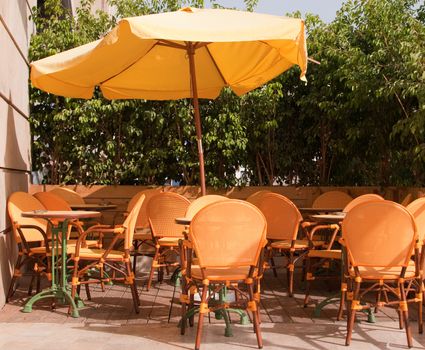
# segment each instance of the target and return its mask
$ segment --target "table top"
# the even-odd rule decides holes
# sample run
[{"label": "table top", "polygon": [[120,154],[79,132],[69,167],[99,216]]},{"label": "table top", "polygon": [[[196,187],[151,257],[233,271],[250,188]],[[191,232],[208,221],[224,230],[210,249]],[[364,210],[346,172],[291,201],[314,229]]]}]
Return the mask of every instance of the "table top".
[{"label": "table top", "polygon": [[329,214],[325,214],[311,215],[310,217],[316,221],[321,222],[334,223],[338,223],[342,221],[345,217],[346,213],[344,212],[335,212],[337,213]]},{"label": "table top", "polygon": [[175,221],[177,224],[184,225],[190,225],[192,219],[191,218],[181,217],[180,218],[176,218]]},{"label": "table top", "polygon": [[95,211],[62,211],[40,210],[36,210],[34,211],[22,212],[23,217],[39,218],[50,219],[70,219],[89,218],[100,217],[102,213]]},{"label": "table top", "polygon": [[116,209],[117,207],[117,205],[113,204],[93,204],[86,203],[82,204],[71,204],[70,207],[74,210],[89,210],[100,211],[112,209]]},{"label": "table top", "polygon": [[298,208],[301,213],[318,213],[316,214],[323,213],[329,213],[342,212],[343,210],[343,208],[311,208],[304,207],[306,208]]}]

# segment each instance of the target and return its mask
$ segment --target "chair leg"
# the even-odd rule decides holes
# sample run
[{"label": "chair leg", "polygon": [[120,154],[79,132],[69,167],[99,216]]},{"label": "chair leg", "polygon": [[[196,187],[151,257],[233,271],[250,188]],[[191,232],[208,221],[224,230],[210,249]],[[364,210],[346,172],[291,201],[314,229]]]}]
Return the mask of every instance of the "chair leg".
[{"label": "chair leg", "polygon": [[263,344],[261,330],[259,320],[259,306],[257,302],[255,301],[253,293],[253,286],[254,285],[250,284],[248,285],[249,301],[252,303],[256,306],[254,311],[253,309],[252,313],[253,319],[254,332],[255,330],[257,340],[258,348],[261,349],[263,348]]},{"label": "chair leg", "polygon": [[400,297],[401,297],[400,306],[400,310],[402,314],[403,318],[403,321],[406,333],[407,340],[408,346],[410,349],[412,346],[412,338],[411,331],[408,320],[408,308],[405,291],[404,284],[405,283],[399,283]]},{"label": "chair leg", "polygon": [[137,241],[136,239],[133,243],[134,248],[133,263],[133,268],[134,274],[136,271],[136,266],[138,253],[139,245],[138,239]]},{"label": "chair leg", "polygon": [[306,288],[304,302],[303,306],[306,307],[307,307],[309,301],[309,297],[312,280],[312,273],[311,258],[307,255],[305,267],[306,275],[305,279],[306,283]]},{"label": "chair leg", "polygon": [[[91,301],[89,300],[91,300],[91,295],[90,290],[89,283],[85,283],[85,288],[87,300]],[[87,275],[85,278],[85,281],[88,281],[89,279],[89,278]]]},{"label": "chair leg", "polygon": [[341,285],[340,302],[338,311],[337,316],[337,321],[339,321],[342,319],[343,315],[344,306],[346,298],[347,290],[347,285],[345,281],[343,281],[342,280]]},{"label": "chair leg", "polygon": [[350,345],[354,323],[356,315],[356,308],[359,303],[360,282],[355,282],[354,285],[354,292],[353,299],[350,304],[350,308],[349,315],[347,318],[347,326],[346,345]]},{"label": "chair leg", "polygon": [[155,267],[157,265],[159,256],[159,247],[156,247],[155,250],[155,254],[153,258],[150,272],[147,285],[148,292],[151,286],[152,281]]},{"label": "chair leg", "polygon": [[13,295],[15,291],[14,286],[15,288],[15,284],[19,276],[19,270],[22,265],[22,261],[21,263],[22,258],[21,255],[18,255],[18,256],[14,269],[12,278],[10,283],[8,292],[6,298],[6,303],[8,303],[10,299]]},{"label": "chair leg", "polygon": [[275,262],[273,257],[270,257],[271,266],[272,268],[274,277],[276,278],[278,277],[277,275],[277,271]]},{"label": "chair leg", "polygon": [[140,301],[138,300],[138,296],[137,287],[136,287],[134,275],[131,269],[131,264],[128,255],[128,259],[125,264],[126,266],[127,273],[127,277],[130,278],[132,277],[130,285],[130,287],[132,295],[134,307],[136,313],[137,315],[140,311],[139,309]]},{"label": "chair leg", "polygon": [[293,252],[290,252],[289,261],[287,268],[288,280],[288,296],[291,297],[293,296],[293,292],[294,274],[294,259]]},{"label": "chair leg", "polygon": [[421,299],[422,299],[424,287],[423,283],[420,279],[418,282],[419,286],[418,296],[422,296],[418,299],[420,299],[417,304],[418,310],[418,331],[421,335],[423,332],[423,303]]},{"label": "chair leg", "polygon": [[196,338],[195,345],[195,350],[199,350],[201,341],[203,324],[204,320],[205,312],[202,310],[202,306],[203,307],[207,308],[207,299],[208,285],[203,284],[202,289],[201,305],[200,306],[201,309],[199,313],[199,318],[198,322]]}]

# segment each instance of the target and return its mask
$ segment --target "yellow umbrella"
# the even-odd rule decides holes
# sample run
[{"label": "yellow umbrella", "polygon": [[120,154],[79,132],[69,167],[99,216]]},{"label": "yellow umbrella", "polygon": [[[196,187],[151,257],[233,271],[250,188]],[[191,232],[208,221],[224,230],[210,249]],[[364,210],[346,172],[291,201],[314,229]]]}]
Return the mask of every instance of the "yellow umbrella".
[{"label": "yellow umbrella", "polygon": [[92,98],[94,87],[99,86],[107,99],[144,99],[165,100],[185,98],[193,98],[200,167],[201,189],[205,195],[205,180],[201,125],[199,111],[198,98],[214,99],[218,96],[223,87],[230,87],[238,96],[260,86],[296,64],[301,68],[301,79],[305,76],[307,65],[307,53],[305,39],[304,21],[298,19],[224,9],[200,9],[188,7],[175,12],[163,13],[122,19],[115,28],[102,39],[31,63],[31,81],[34,86],[45,91],[66,97],[83,98]]}]

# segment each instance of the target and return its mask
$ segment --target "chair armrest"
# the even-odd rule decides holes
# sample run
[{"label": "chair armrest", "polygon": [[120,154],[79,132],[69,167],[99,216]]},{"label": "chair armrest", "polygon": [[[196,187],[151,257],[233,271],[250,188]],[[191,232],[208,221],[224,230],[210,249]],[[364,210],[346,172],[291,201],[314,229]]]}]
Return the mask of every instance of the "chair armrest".
[{"label": "chair armrest", "polygon": [[25,238],[25,236],[22,230],[23,229],[34,229],[38,231],[42,234],[44,241],[46,249],[46,253],[50,253],[49,240],[46,233],[43,229],[38,226],[34,225],[21,225],[16,222],[15,221],[14,225],[16,228],[26,251],[29,253],[30,249],[28,244]]}]

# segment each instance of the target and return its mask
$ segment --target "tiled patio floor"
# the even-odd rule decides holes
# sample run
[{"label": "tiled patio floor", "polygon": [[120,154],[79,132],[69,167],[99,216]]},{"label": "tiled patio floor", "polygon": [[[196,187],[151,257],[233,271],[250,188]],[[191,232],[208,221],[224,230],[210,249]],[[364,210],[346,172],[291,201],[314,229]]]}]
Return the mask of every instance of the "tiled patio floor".
[{"label": "tiled patio floor", "polygon": [[[167,281],[161,284],[157,284],[147,293],[144,283],[146,279],[142,276],[138,281],[141,303],[140,314],[134,313],[130,290],[126,286],[118,285],[106,286],[104,293],[99,287],[91,286],[92,301],[85,301],[86,305],[80,312],[80,318],[76,319],[67,316],[67,307],[59,307],[52,313],[49,301],[43,301],[36,304],[32,313],[27,314],[20,311],[27,297],[24,284],[15,294],[11,301],[0,312],[0,349],[45,349],[51,346],[62,349],[122,349],[133,348],[147,349],[152,346],[159,349],[178,348],[193,348],[196,328],[189,329],[185,336],[181,336],[177,325],[180,315],[177,289],[174,306],[171,311],[171,321],[167,322],[174,287]],[[345,321],[336,321],[337,305],[328,305],[322,312],[319,318],[313,317],[313,307],[302,308],[303,292],[299,287],[293,298],[287,298],[283,275],[275,279],[269,271],[265,275],[262,294],[261,311],[264,345],[265,349],[344,349],[345,331]],[[366,323],[366,316],[360,316],[353,334],[351,349],[368,349],[407,348],[404,330],[398,329],[398,317],[395,309],[385,308],[376,314],[376,324]],[[237,325],[237,318],[233,316],[234,326],[234,336],[229,338],[223,336],[224,328],[223,322],[211,316],[210,323],[206,322],[202,345],[202,349],[227,349],[256,348],[255,336],[250,325],[244,326]],[[415,319],[415,312],[411,312],[414,347],[420,349],[425,348],[425,335],[418,334]],[[312,301],[317,302],[336,290],[323,293],[318,290],[328,290],[324,284],[313,290]],[[82,299],[86,298],[83,290]]]}]

